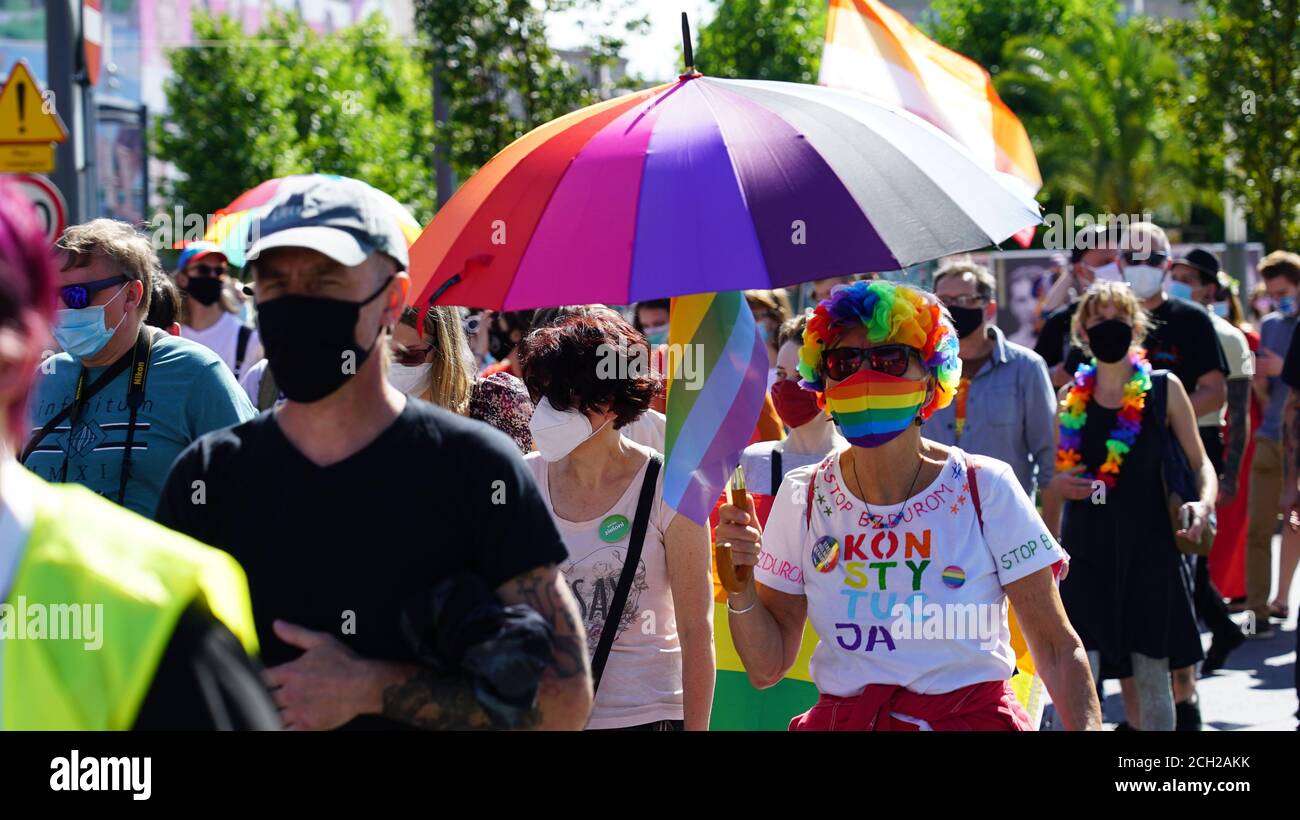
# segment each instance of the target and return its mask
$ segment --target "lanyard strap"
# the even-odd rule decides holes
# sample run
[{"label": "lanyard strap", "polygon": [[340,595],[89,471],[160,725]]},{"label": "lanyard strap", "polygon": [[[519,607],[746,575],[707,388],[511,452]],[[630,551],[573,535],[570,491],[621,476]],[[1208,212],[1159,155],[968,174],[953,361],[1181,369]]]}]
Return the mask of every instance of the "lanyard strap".
[{"label": "lanyard strap", "polygon": [[[121,357],[87,389],[85,385],[87,369],[82,366],[74,393],[73,403],[67,412],[69,419],[69,431],[59,479],[60,483],[66,483],[71,447],[71,439],[89,400],[118,375],[129,368],[127,400],[130,413],[118,493],[118,504],[123,502],[132,457],[131,453],[139,408],[143,402],[151,349],[154,337],[151,328],[142,325],[131,358]],[[60,420],[56,417],[28,444],[29,454],[39,440]]]},{"label": "lanyard strap", "polygon": [[131,472],[134,440],[139,410],[144,401],[147,376],[150,367],[151,351],[154,335],[148,327],[142,327],[140,337],[137,342],[128,384],[127,400],[129,415],[127,434],[120,473],[118,497],[117,501],[119,505],[123,504],[128,480]]}]

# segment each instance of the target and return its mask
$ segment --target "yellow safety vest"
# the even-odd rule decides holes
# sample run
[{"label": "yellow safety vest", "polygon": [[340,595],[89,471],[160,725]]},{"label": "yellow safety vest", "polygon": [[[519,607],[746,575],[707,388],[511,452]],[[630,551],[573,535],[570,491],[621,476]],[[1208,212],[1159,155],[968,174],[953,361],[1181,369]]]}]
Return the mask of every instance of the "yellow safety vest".
[{"label": "yellow safety vest", "polygon": [[102,605],[97,649],[81,637],[0,637],[0,729],[125,730],[132,727],[181,613],[201,594],[211,612],[237,636],[251,655],[258,651],[246,576],[233,557],[155,524],[75,484],[49,485],[27,472],[21,479],[33,483],[34,522],[6,600],[9,618],[16,622],[0,631],[0,635],[25,626],[16,620],[25,612],[67,611],[68,606]]}]

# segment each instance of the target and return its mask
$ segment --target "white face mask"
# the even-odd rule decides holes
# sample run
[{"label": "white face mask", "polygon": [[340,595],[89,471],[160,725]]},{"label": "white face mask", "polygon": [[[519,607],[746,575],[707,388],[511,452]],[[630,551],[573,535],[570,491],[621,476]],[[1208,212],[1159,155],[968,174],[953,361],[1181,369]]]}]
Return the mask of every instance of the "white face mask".
[{"label": "white face mask", "polygon": [[1117,263],[1113,261],[1096,268],[1088,268],[1093,274],[1095,282],[1110,281],[1118,282],[1123,280]]},{"label": "white face mask", "polygon": [[545,461],[555,462],[563,459],[580,445],[600,431],[608,424],[608,420],[594,431],[587,416],[576,409],[561,411],[554,408],[547,397],[543,397],[535,406],[529,425],[535,446]]},{"label": "white face mask", "polygon": [[388,378],[390,385],[411,397],[419,397],[429,385],[431,373],[431,363],[426,362],[416,366],[407,366],[397,363],[392,363],[389,369]]},{"label": "white face mask", "polygon": [[1144,300],[1153,296],[1160,291],[1165,277],[1164,268],[1135,264],[1126,266],[1123,270],[1124,277],[1137,297]]}]

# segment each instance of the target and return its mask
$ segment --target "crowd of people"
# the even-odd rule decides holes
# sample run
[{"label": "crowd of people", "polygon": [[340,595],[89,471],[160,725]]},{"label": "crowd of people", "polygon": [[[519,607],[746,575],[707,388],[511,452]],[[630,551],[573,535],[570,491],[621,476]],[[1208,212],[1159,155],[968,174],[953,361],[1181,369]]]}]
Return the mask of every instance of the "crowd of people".
[{"label": "crowd of people", "polygon": [[[95,602],[116,625],[93,660],[78,642],[0,642],[7,677],[0,726],[82,728],[553,728],[663,731],[708,729],[715,698],[715,602],[754,689],[772,687],[789,674],[813,625],[815,704],[789,720],[795,730],[1038,729],[1008,683],[1017,670],[1008,602],[1064,729],[1101,729],[1101,682],[1120,680],[1127,729],[1200,729],[1197,675],[1213,674],[1248,637],[1266,637],[1283,621],[1300,550],[1300,354],[1292,350],[1300,256],[1278,251],[1263,259],[1248,321],[1233,283],[1204,249],[1175,258],[1164,231],[1149,222],[1085,232],[1054,281],[1021,300],[1041,311],[1035,350],[998,328],[998,279],[969,258],[942,263],[925,289],[870,273],[812,282],[807,310],[793,289],[744,293],[769,356],[765,402],[740,462],[748,494],[720,499],[710,523],[695,523],[665,501],[663,360],[671,310],[668,300],[499,312],[411,303],[408,245],[398,225],[377,217],[367,188],[345,179],[326,179],[271,204],[238,276],[219,245],[191,242],[166,273],[146,234],[104,218],[68,228],[51,249],[15,188],[0,186],[0,598],[38,607]],[[653,372],[601,367],[610,350],[655,361]],[[1276,580],[1271,545],[1280,528],[1282,547]],[[1200,623],[1214,636],[1203,652]]]}]

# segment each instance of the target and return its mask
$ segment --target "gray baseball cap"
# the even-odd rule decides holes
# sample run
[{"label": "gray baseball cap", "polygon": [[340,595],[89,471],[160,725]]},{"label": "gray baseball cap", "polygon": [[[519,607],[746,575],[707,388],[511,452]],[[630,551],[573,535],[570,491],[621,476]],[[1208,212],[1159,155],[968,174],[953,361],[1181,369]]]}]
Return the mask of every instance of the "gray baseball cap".
[{"label": "gray baseball cap", "polygon": [[255,219],[250,227],[250,245],[245,253],[248,260],[256,260],[261,253],[272,248],[301,247],[319,251],[344,266],[360,265],[373,252],[382,252],[393,258],[404,271],[409,265],[408,245],[397,220],[375,190],[365,183],[348,178],[304,177],[301,185],[289,185],[285,191],[278,193],[263,216]]}]

